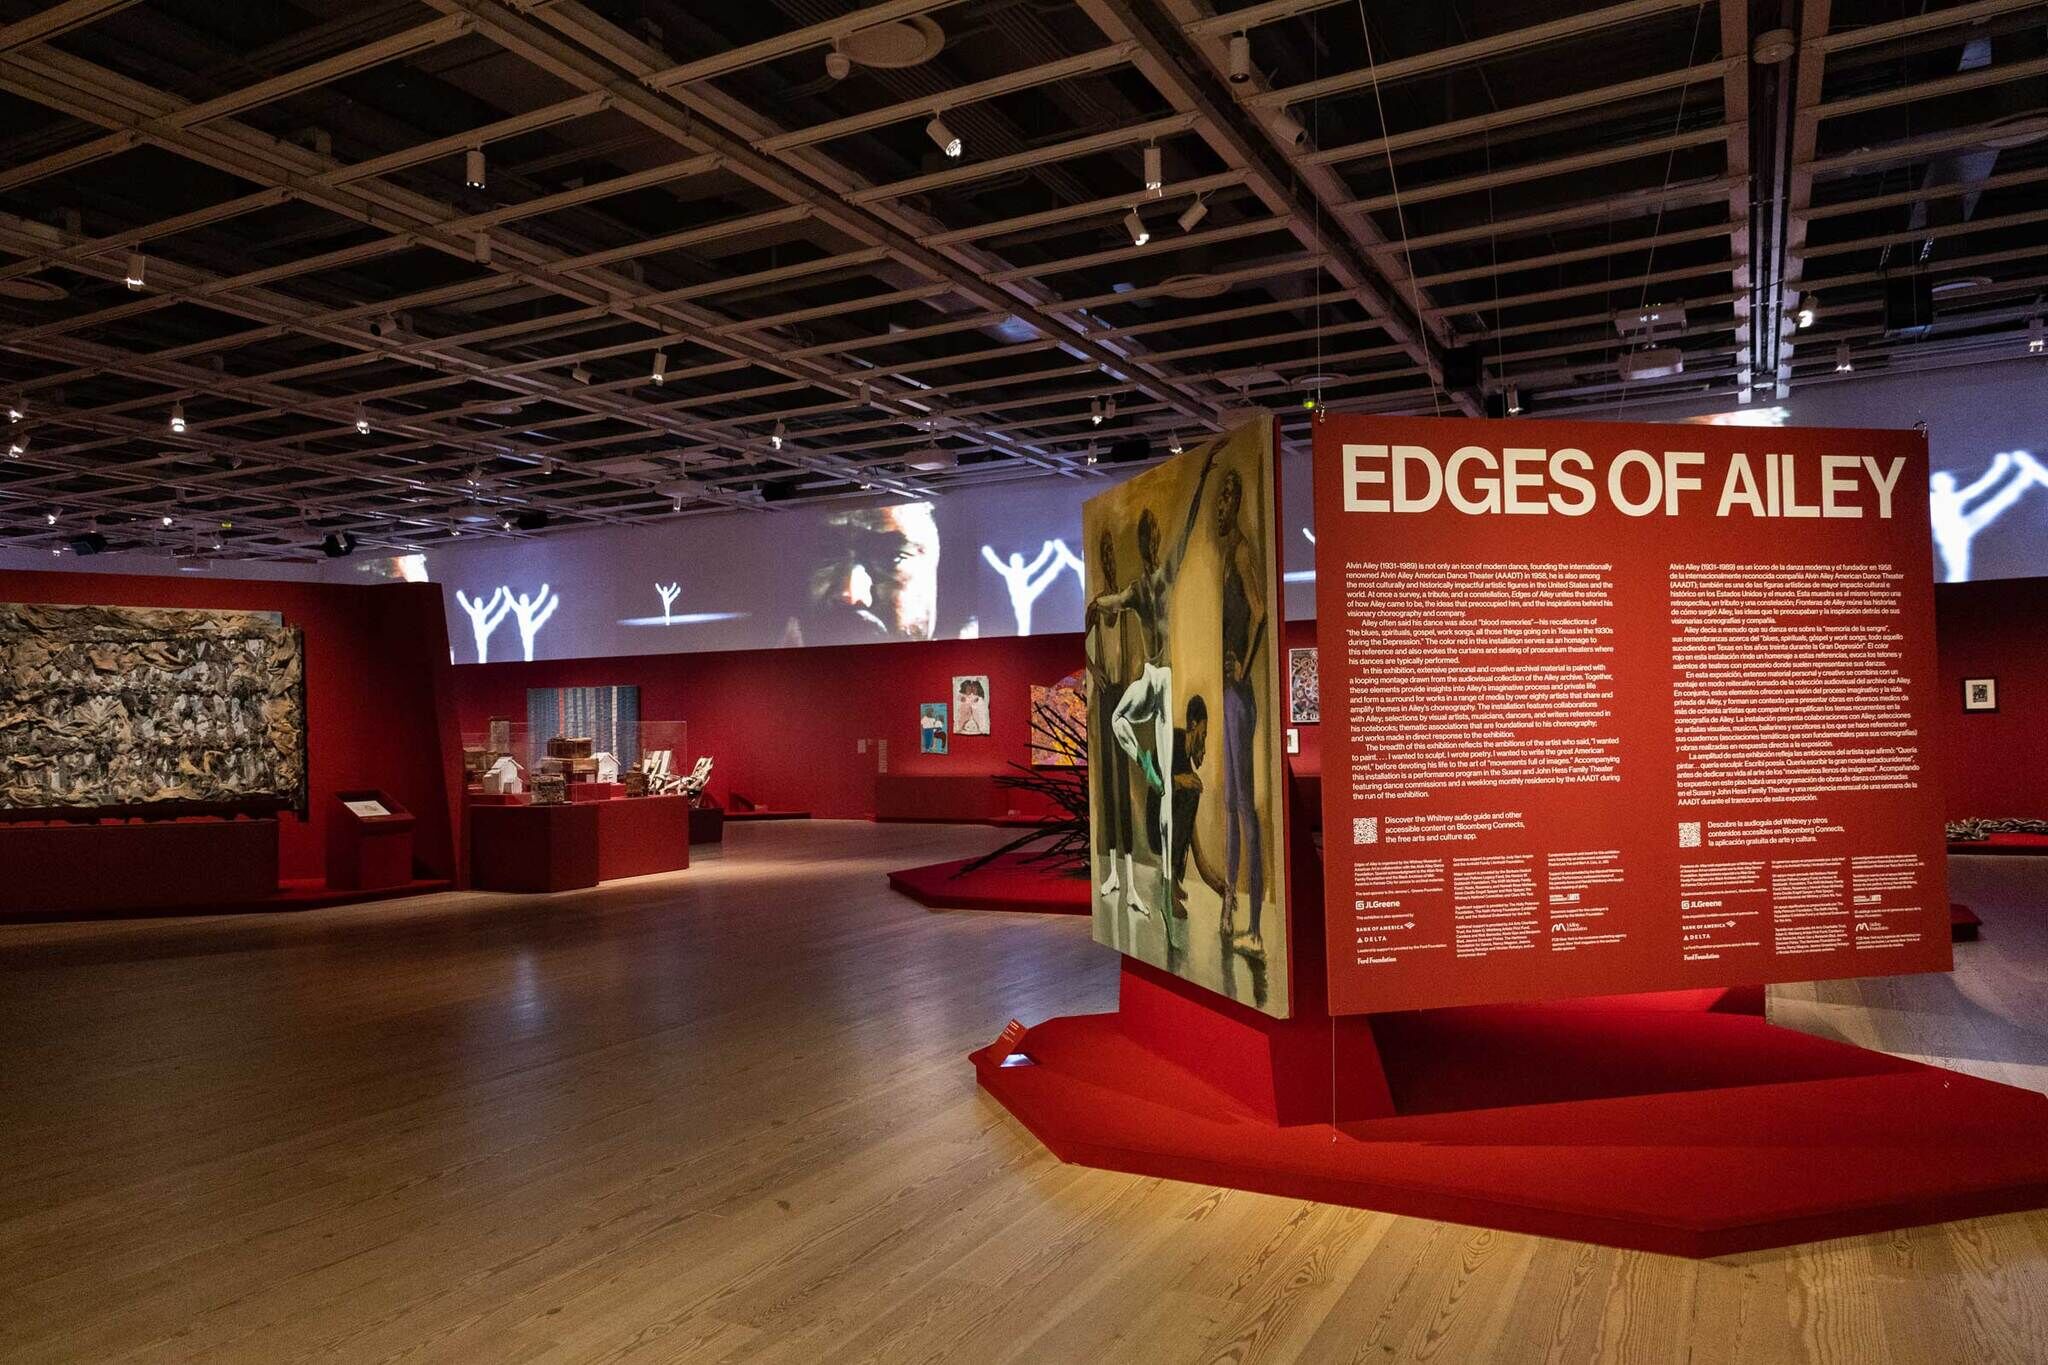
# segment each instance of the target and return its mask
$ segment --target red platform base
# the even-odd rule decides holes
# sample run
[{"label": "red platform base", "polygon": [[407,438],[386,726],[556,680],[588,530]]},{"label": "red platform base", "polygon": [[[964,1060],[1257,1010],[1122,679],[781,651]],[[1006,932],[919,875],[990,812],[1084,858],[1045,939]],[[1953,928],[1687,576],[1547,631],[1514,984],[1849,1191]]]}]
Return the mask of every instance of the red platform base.
[{"label": "red platform base", "polygon": [[1951,842],[1946,846],[1950,854],[1978,854],[2001,855],[2024,854],[2040,855],[2048,854],[2048,835],[2021,833],[1995,833],[1982,840]]},{"label": "red platform base", "polygon": [[1952,901],[1950,905],[1951,942],[1974,942],[1980,938],[1981,920],[1968,906]]},{"label": "red platform base", "polygon": [[1089,887],[1086,877],[1065,875],[1045,865],[1025,861],[1022,855],[1010,853],[971,873],[960,873],[972,859],[946,862],[889,872],[889,886],[919,903],[932,908],[1079,914],[1091,913]]},{"label": "red platform base", "polygon": [[[1697,1258],[2048,1205],[2048,1097],[1771,1026],[1746,1010],[1761,1002],[1712,992],[1381,1016],[1260,1025],[1191,1003],[1127,967],[1122,1013],[1053,1019],[971,1057],[980,1083],[1061,1159],[1110,1169]],[[1343,1117],[1329,1122],[1331,1050],[1310,1044],[1336,1035]],[[1321,1121],[1275,1122],[1275,1111],[1298,1117],[1320,1088]],[[1030,1065],[1001,1066],[1007,1053],[1028,1055]]]}]

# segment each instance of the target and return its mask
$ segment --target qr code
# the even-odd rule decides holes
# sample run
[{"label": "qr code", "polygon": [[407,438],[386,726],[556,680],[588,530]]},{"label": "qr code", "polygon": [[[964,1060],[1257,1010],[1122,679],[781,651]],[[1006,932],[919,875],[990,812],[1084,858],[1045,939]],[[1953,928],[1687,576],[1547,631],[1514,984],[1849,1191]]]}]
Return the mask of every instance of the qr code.
[{"label": "qr code", "polygon": [[1375,844],[1379,841],[1378,817],[1354,817],[1352,821],[1352,840],[1354,845],[1364,845]]},{"label": "qr code", "polygon": [[1678,844],[1680,848],[1697,848],[1701,846],[1701,822],[1694,821],[1690,822],[1678,822]]}]

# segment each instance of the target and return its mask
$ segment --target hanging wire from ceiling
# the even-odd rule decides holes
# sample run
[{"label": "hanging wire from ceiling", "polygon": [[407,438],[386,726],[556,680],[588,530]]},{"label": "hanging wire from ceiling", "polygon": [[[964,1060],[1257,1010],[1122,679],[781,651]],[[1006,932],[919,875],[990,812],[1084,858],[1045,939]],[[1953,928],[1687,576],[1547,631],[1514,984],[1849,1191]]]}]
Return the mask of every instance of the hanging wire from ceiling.
[{"label": "hanging wire from ceiling", "polygon": [[1425,358],[1425,377],[1430,382],[1432,402],[1436,416],[1443,416],[1440,375],[1430,375],[1427,370],[1430,347],[1429,329],[1422,309],[1418,283],[1391,145],[1392,131],[1387,122],[1368,17],[1363,0],[1357,0],[1357,8],[1362,28],[1369,75],[1381,132],[1381,145],[1386,164],[1411,298],[1411,307],[1419,333],[1417,339]]},{"label": "hanging wire from ceiling", "polygon": [[[1654,272],[1656,246],[1660,235],[1679,148],[1675,146],[1668,151],[1647,250],[1643,281],[1636,311],[1646,310]],[[1672,134],[1674,138],[1683,131],[1687,100],[1692,81],[1690,73],[1698,66],[1700,41],[1709,0],[1701,0],[1695,10],[1695,20],[1686,63],[1687,79],[1681,84]],[[1625,357],[1620,369],[1615,411],[1618,416],[1626,405],[1631,373]],[[1724,54],[1724,59],[1747,61],[1747,53]],[[1724,123],[1730,111],[1723,110]]]}]

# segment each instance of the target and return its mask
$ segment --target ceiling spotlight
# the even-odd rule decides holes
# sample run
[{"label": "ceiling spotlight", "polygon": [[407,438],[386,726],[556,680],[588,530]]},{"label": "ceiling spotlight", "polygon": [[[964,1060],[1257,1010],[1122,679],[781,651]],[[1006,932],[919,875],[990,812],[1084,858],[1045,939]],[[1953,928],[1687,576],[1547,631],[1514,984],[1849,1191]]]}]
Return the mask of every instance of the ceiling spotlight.
[{"label": "ceiling spotlight", "polygon": [[1182,453],[1184,448],[1177,431],[1169,435],[1168,448],[1171,454],[1178,455]]},{"label": "ceiling spotlight", "polygon": [[851,59],[837,47],[836,43],[825,55],[824,64],[827,75],[834,80],[843,80],[850,74],[852,67]]},{"label": "ceiling spotlight", "polygon": [[872,394],[870,386],[866,381],[856,383],[856,401],[863,406],[872,405]]},{"label": "ceiling spotlight", "polygon": [[173,516],[166,514],[160,517],[161,525],[166,528],[171,527],[175,524],[175,520]]},{"label": "ceiling spotlight", "polygon": [[1307,141],[1307,130],[1301,123],[1283,110],[1274,112],[1269,125],[1273,133],[1284,145],[1297,148],[1305,145]]},{"label": "ceiling spotlight", "polygon": [[770,440],[772,448],[778,451],[783,448],[786,434],[786,428],[784,423],[778,420],[771,434]]},{"label": "ceiling spotlight", "polygon": [[2044,318],[2038,315],[2029,320],[2028,329],[2027,352],[2036,355],[2043,354],[2048,348],[2048,336],[2044,336]]},{"label": "ceiling spotlight", "polygon": [[1252,72],[1250,47],[1248,34],[1240,31],[1228,40],[1228,77],[1232,84],[1242,84],[1249,80]]},{"label": "ceiling spotlight", "polygon": [[1803,302],[1795,313],[1795,321],[1798,329],[1803,330],[1810,328],[1816,319],[1817,313],[1815,306],[1810,299]]},{"label": "ceiling spotlight", "polygon": [[1759,34],[1753,43],[1752,58],[1755,63],[1766,66],[1778,65],[1790,59],[1797,51],[1797,40],[1792,30],[1785,28],[1774,28]]},{"label": "ceiling spotlight", "polygon": [[356,538],[348,531],[328,532],[321,541],[319,547],[325,556],[331,558],[341,558],[352,554],[356,547]]},{"label": "ceiling spotlight", "polygon": [[1099,426],[1104,419],[1103,403],[1100,399],[1091,400],[1090,418],[1092,424]]},{"label": "ceiling spotlight", "polygon": [[1105,419],[1114,419],[1117,414],[1117,404],[1115,399],[1111,397],[1104,402],[1103,409]]},{"label": "ceiling spotlight", "polygon": [[936,114],[926,126],[927,135],[948,158],[960,158],[963,152],[963,144],[945,123],[942,116]]},{"label": "ceiling spotlight", "polygon": [[481,147],[468,149],[465,158],[465,184],[472,189],[483,189],[486,185],[486,166],[485,153]]},{"label": "ceiling spotlight", "polygon": [[1156,144],[1145,146],[1143,153],[1143,183],[1146,191],[1156,196],[1162,193],[1164,181],[1161,151]]},{"label": "ceiling spotlight", "polygon": [[475,263],[482,265],[490,265],[492,260],[492,241],[487,235],[479,234],[474,238],[473,257]]},{"label": "ceiling spotlight", "polygon": [[1208,211],[1204,199],[1198,196],[1178,217],[1177,222],[1182,232],[1190,232],[1203,220]]},{"label": "ceiling spotlight", "polygon": [[1139,247],[1146,245],[1150,238],[1150,232],[1135,207],[1122,220],[1132,239],[1134,246]]},{"label": "ceiling spotlight", "polygon": [[591,380],[591,374],[585,366],[578,364],[571,369],[571,376],[574,381],[580,384],[589,384]]},{"label": "ceiling spotlight", "polygon": [[664,384],[667,365],[667,358],[664,351],[658,350],[654,354],[651,368],[650,379],[655,385]]},{"label": "ceiling spotlight", "polygon": [[141,252],[134,252],[129,255],[125,280],[126,287],[132,291],[140,291],[145,287],[146,273],[146,258]]},{"label": "ceiling spotlight", "polygon": [[181,402],[174,402],[169,421],[169,428],[173,433],[182,434],[187,430],[187,424]]},{"label": "ceiling spotlight", "polygon": [[18,459],[26,454],[29,444],[29,438],[24,434],[10,439],[7,454],[8,459]]},{"label": "ceiling spotlight", "polygon": [[1840,374],[1852,373],[1854,368],[1849,346],[1847,342],[1841,342],[1837,344],[1834,368],[1834,372]]},{"label": "ceiling spotlight", "polygon": [[1522,408],[1518,386],[1511,384],[1507,386],[1506,393],[1505,411],[1511,416],[1521,414]]},{"label": "ceiling spotlight", "polygon": [[7,417],[10,423],[20,422],[25,416],[25,410],[22,405],[22,401],[18,397],[8,402],[6,408]]},{"label": "ceiling spotlight", "polygon": [[46,525],[54,526],[58,523],[59,517],[57,511],[51,510],[45,513]]},{"label": "ceiling spotlight", "polygon": [[371,424],[364,405],[359,404],[356,411],[354,425],[359,435],[368,435],[371,430]]}]

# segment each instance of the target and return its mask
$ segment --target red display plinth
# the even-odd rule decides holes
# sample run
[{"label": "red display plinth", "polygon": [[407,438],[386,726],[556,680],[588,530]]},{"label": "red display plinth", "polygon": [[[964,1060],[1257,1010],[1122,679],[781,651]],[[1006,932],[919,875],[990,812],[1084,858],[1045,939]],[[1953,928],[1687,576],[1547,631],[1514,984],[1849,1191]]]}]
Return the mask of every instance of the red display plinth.
[{"label": "red display plinth", "polygon": [[1280,1021],[1126,958],[1118,1013],[1052,1019],[971,1056],[980,1084],[1062,1160],[1149,1176],[1175,1178],[1455,1222],[1697,1257],[2048,1205],[2048,1096],[1768,1025],[1760,986],[1332,1017],[1322,990],[1320,868],[1305,820],[1292,838],[1296,1016]]},{"label": "red display plinth", "polygon": [[949,861],[889,872],[889,886],[928,908],[1056,913],[1086,915],[1091,911],[1089,882],[1084,875],[1070,875],[1043,862],[1030,861],[1027,853],[1009,853],[973,871],[963,871],[973,859]]},{"label": "red display plinth", "polygon": [[[1676,1009],[1658,995],[1548,1005],[1479,1007],[1375,1017],[1371,1028],[1337,1038],[1341,1110],[1331,1122],[1329,1020],[1318,1020],[1325,1047],[1248,1037],[1235,1021],[1211,1022],[1206,1061],[1193,1038],[1169,1061],[1127,991],[1123,1013],[1054,1019],[972,1057],[981,1084],[1062,1159],[1111,1169],[1676,1255],[1710,1256],[2048,1204],[2048,1097],[1771,1026],[1753,1015],[1701,1006],[1714,992],[1680,992]],[[1323,1109],[1318,1117],[1275,1123],[1274,1108]],[[1031,1065],[1003,1067],[1008,1053],[1028,1055]]]},{"label": "red display plinth", "polygon": [[229,906],[264,899],[279,890],[279,828],[275,818],[138,821],[83,824],[0,824],[0,913],[151,910]]},{"label": "red display plinth", "polygon": [[571,802],[584,803],[609,801],[623,798],[625,794],[623,785],[619,783],[591,782],[580,782],[567,784],[566,791]]},{"label": "red display plinth", "polygon": [[413,880],[413,815],[382,791],[369,789],[336,792],[329,805],[326,824],[326,882],[331,889],[348,891],[380,890],[409,885]]},{"label": "red display plinth", "polygon": [[605,880],[679,870],[689,867],[690,809],[686,796],[658,796],[594,803],[587,807],[597,813],[597,878]]},{"label": "red display plinth", "polygon": [[598,823],[600,806],[589,804],[561,804],[557,805],[473,806],[469,812],[472,885],[479,889],[520,892],[553,892],[595,886],[599,880]]}]

